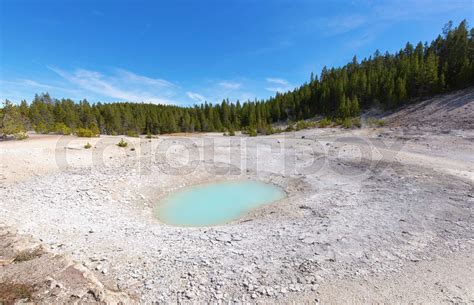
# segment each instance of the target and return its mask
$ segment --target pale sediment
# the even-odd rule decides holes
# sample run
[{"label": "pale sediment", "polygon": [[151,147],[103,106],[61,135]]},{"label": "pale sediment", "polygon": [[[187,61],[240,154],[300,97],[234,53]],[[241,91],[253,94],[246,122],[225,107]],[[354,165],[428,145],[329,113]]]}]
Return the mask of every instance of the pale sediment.
[{"label": "pale sediment", "polygon": [[[48,171],[40,176],[4,183],[0,189],[1,221],[41,240],[50,251],[69,255],[95,272],[98,278],[116,280],[119,288],[139,296],[142,301],[242,301],[337,300],[338,288],[330,289],[326,284],[357,282],[373,287],[384,283],[383,274],[402,298],[397,299],[391,294],[368,293],[367,299],[389,302],[409,301],[414,292],[401,290],[405,284],[390,282],[393,276],[407,274],[409,268],[419,268],[427,281],[434,278],[424,265],[453,260],[453,273],[461,266],[456,260],[472,261],[474,233],[473,223],[473,195],[472,131],[462,131],[463,137],[454,134],[410,134],[409,130],[384,128],[354,131],[328,130],[307,130],[294,133],[252,138],[230,138],[214,135],[189,138],[198,152],[188,168],[182,167],[190,150],[178,145],[171,147],[167,154],[160,151],[161,143],[180,144],[181,139],[164,137],[150,141],[133,139],[137,151],[123,150],[113,145],[120,138],[106,137],[91,150],[72,151],[70,166]],[[278,202],[257,209],[240,219],[225,225],[203,228],[179,228],[159,223],[152,214],[159,197],[178,188],[200,183],[229,179],[255,179],[280,185],[289,196]],[[462,283],[445,277],[441,281],[446,293],[436,294],[444,301],[472,301],[472,278]],[[91,167],[76,158],[86,159],[104,148],[105,158]],[[425,289],[418,301],[432,301],[429,289]],[[51,157],[51,150],[40,153],[36,158]],[[399,147],[385,144],[399,140]],[[364,145],[353,139],[364,139]],[[367,156],[367,146],[372,153]],[[174,164],[173,172],[168,164]]]}]

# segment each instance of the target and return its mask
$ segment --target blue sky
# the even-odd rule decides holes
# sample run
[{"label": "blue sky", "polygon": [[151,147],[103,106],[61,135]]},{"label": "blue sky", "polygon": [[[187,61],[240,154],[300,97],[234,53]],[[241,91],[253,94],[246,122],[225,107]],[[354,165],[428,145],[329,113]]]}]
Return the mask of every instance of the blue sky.
[{"label": "blue sky", "polygon": [[474,7],[473,0],[365,1],[254,0],[220,1],[176,0],[172,1],[80,0],[0,0],[0,98],[19,102],[22,98],[31,101],[35,93],[46,92],[57,98],[67,97],[77,100],[85,98],[92,102],[133,101],[187,105],[206,101],[215,102],[227,97],[234,101],[269,97],[277,91],[286,91],[307,81],[311,72],[319,74],[324,64],[329,67],[343,65],[357,55],[359,59],[371,55],[377,49],[394,52],[408,42],[429,41],[437,36],[446,22],[451,19],[456,24],[465,18],[472,25]]}]

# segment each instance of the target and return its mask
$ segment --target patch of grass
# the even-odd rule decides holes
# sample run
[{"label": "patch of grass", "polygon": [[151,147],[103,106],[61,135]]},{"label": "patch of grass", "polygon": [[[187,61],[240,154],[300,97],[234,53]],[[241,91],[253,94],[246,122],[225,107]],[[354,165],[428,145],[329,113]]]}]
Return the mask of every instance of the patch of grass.
[{"label": "patch of grass", "polygon": [[90,149],[92,146],[88,141],[87,144],[84,145],[85,150],[86,149]]},{"label": "patch of grass", "polygon": [[117,145],[118,146],[124,148],[128,146],[128,143],[123,140],[123,137]]},{"label": "patch of grass", "polygon": [[29,301],[31,300],[34,289],[33,287],[28,285],[15,283],[4,282],[0,284],[0,304],[14,304],[18,300],[26,299]]},{"label": "patch of grass", "polygon": [[42,248],[40,247],[38,247],[32,250],[26,250],[18,252],[15,256],[13,262],[16,263],[20,262],[29,261],[35,258],[39,257],[44,253]]}]

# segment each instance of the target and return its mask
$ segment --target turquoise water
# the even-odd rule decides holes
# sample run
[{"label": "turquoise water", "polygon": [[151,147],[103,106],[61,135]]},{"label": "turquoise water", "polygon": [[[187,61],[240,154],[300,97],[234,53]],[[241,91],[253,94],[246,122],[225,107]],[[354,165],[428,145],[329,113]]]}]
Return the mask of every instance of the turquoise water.
[{"label": "turquoise water", "polygon": [[280,199],[285,196],[285,192],[278,187],[260,181],[235,181],[214,183],[195,186],[176,191],[165,198],[158,204],[155,210],[156,217],[161,221],[168,224],[182,226],[206,226],[220,224],[237,219],[252,209],[272,202]]}]

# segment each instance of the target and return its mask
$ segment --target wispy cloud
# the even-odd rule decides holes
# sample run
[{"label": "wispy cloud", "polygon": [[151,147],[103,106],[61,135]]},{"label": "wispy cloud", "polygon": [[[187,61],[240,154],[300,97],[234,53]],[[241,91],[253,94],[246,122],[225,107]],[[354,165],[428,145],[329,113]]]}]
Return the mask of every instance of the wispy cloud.
[{"label": "wispy cloud", "polygon": [[201,102],[205,100],[210,103],[221,103],[223,100],[228,99],[235,102],[236,100],[242,101],[253,100],[259,96],[254,92],[260,92],[263,88],[261,80],[250,79],[243,77],[237,77],[239,78],[227,79],[213,79],[207,80],[206,84],[202,84],[193,88],[193,89],[186,93],[194,101]]},{"label": "wispy cloud", "polygon": [[366,24],[367,20],[368,20],[367,16],[358,15],[356,14],[352,14],[354,15],[337,16],[327,21],[326,26],[328,30],[326,34],[330,36],[335,35],[346,33],[357,29]]},{"label": "wispy cloud", "polygon": [[382,35],[383,35],[386,29],[395,26],[401,22],[424,21],[443,16],[447,22],[452,12],[458,12],[468,10],[472,11],[473,5],[472,0],[413,0],[383,1],[362,0],[358,1],[353,1],[351,5],[355,8],[352,13],[350,9],[344,13],[333,15],[329,17],[323,16],[305,20],[297,26],[295,33],[304,33],[307,35],[316,32],[329,39],[339,35],[345,35],[345,41],[344,45],[348,48],[357,49],[372,42]]},{"label": "wispy cloud", "polygon": [[165,87],[171,87],[175,86],[174,84],[166,80],[162,79],[156,79],[136,74],[132,72],[122,69],[116,69],[116,70],[120,76],[131,81],[136,82],[140,82],[151,85]]},{"label": "wispy cloud", "polygon": [[155,79],[133,73],[129,71],[121,69],[117,69],[115,75],[107,76],[99,72],[83,69],[77,69],[73,72],[69,72],[55,67],[47,67],[53,71],[71,84],[83,90],[97,94],[104,98],[113,99],[121,101],[140,102],[149,102],[159,104],[175,104],[178,102],[170,98],[176,94],[171,87],[173,87],[173,83],[160,79]]},{"label": "wispy cloud", "polygon": [[267,82],[281,85],[288,86],[289,84],[290,83],[286,80],[281,78],[266,78],[266,80]]},{"label": "wispy cloud", "polygon": [[193,100],[198,102],[200,103],[204,103],[206,100],[206,98],[200,94],[198,93],[188,91],[187,93],[186,91],[187,96]]},{"label": "wispy cloud", "polygon": [[47,90],[56,90],[64,92],[77,93],[77,91],[58,86],[41,83],[37,81],[29,79],[20,79],[16,81],[2,81],[2,83],[7,83],[13,85],[24,87],[32,87],[41,88]]},{"label": "wispy cloud", "polygon": [[226,79],[209,79],[202,83],[184,84],[177,85],[169,80],[147,76],[120,68],[114,68],[104,71],[98,71],[81,68],[68,70],[52,66],[47,66],[49,73],[37,79],[24,78],[10,81],[0,79],[0,98],[7,98],[18,103],[21,99],[33,97],[35,93],[48,92],[55,98],[70,98],[77,101],[86,98],[93,102],[149,102],[159,104],[176,104],[187,105],[208,102],[213,104],[220,103],[226,99],[243,102],[268,97],[268,91],[273,93],[289,91],[294,87],[288,80],[276,77],[253,79],[242,77]]},{"label": "wispy cloud", "polygon": [[35,93],[44,92],[54,92],[57,97],[80,98],[81,91],[70,88],[68,88],[62,84],[57,85],[53,82],[50,84],[42,83],[34,80],[28,79],[17,79],[15,80],[0,80],[0,98],[2,99],[6,98],[14,102],[19,102],[20,100],[27,99],[33,97]]},{"label": "wispy cloud", "polygon": [[273,92],[285,92],[292,89],[292,85],[286,80],[281,78],[271,77],[267,78],[266,77],[266,82],[272,87],[268,87],[264,88],[268,91]]},{"label": "wispy cloud", "polygon": [[242,84],[241,83],[225,81],[222,81],[221,83],[220,81],[218,85],[224,88],[224,89],[235,90],[240,88]]},{"label": "wispy cloud", "polygon": [[304,35],[309,35],[316,32],[320,33],[323,36],[329,38],[334,36],[343,34],[355,31],[366,25],[371,21],[369,14],[365,15],[357,13],[351,13],[347,14],[334,15],[329,17],[319,17],[312,19],[307,20],[302,22],[302,23],[298,28],[298,32],[306,33]]}]

